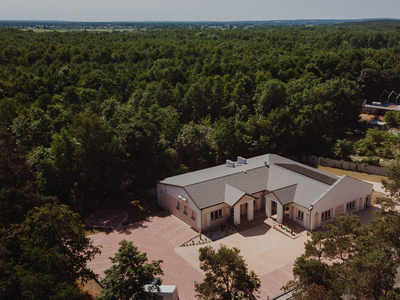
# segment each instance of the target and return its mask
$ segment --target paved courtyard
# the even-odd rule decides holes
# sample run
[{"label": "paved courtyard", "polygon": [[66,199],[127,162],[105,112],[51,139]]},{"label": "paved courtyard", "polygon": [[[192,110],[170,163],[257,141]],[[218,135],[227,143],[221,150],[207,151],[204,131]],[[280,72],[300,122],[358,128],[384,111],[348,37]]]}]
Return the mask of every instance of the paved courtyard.
[{"label": "paved courtyard", "polygon": [[[198,234],[188,225],[174,216],[164,211],[148,220],[125,227],[121,227],[109,233],[103,233],[91,236],[95,245],[102,245],[102,253],[87,265],[102,277],[104,270],[112,266],[109,257],[113,257],[119,247],[118,243],[123,239],[133,242],[142,252],[146,252],[149,260],[163,260],[162,268],[164,272],[163,284],[177,285],[181,300],[195,300],[194,281],[202,282],[203,274],[199,268],[198,249],[204,245],[185,247],[178,246]],[[248,230],[233,234],[218,241],[206,244],[218,249],[221,244],[239,248],[250,270],[254,270],[261,280],[261,289],[260,293],[261,299],[266,299],[267,295],[274,296],[282,293],[281,287],[293,278],[292,270],[295,259],[303,253],[307,236],[305,230],[297,239],[293,239],[264,224]],[[372,212],[380,208],[374,205],[358,213],[363,223],[368,224],[373,217]],[[400,283],[400,278],[395,281]]]},{"label": "paved courtyard", "polygon": [[[146,252],[149,260],[163,260],[162,268],[164,272],[163,283],[177,285],[181,299],[194,300],[194,281],[202,281],[203,275],[199,268],[198,249],[202,246],[179,247],[179,245],[197,234],[188,225],[172,215],[164,212],[146,221],[135,224],[110,233],[103,233],[91,236],[95,245],[102,245],[102,253],[87,265],[102,277],[104,270],[112,266],[109,258],[115,254],[118,249],[118,242],[123,239],[133,242],[142,252]],[[294,259],[303,252],[306,233],[294,240],[271,228],[267,225],[260,226],[238,233],[233,234],[218,241],[208,244],[218,249],[221,243],[231,247],[238,247],[249,266],[249,270],[254,270],[261,280],[262,285],[261,294],[261,299],[266,299],[267,294],[273,296],[281,293],[280,287],[292,278],[292,270]]]}]

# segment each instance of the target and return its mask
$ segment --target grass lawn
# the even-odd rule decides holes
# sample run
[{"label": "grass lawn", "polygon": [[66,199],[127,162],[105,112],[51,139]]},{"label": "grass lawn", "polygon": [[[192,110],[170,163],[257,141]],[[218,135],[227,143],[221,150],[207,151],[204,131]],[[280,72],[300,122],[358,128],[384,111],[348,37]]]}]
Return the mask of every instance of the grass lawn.
[{"label": "grass lawn", "polygon": [[85,299],[89,300],[90,299],[96,299],[100,296],[102,288],[100,286],[95,280],[92,279],[87,282],[82,284],[83,283],[79,282],[78,285],[83,292],[86,293],[87,297]]},{"label": "grass lawn", "polygon": [[388,180],[388,178],[384,176],[377,175],[358,172],[353,171],[345,170],[323,166],[318,165],[316,168],[319,170],[329,173],[333,175],[340,176],[345,175],[350,176],[357,179],[375,182],[379,182],[380,183],[382,179]]},{"label": "grass lawn", "polygon": [[377,191],[373,191],[372,196],[372,204],[373,206],[376,202],[376,199],[381,197],[385,197],[387,196],[383,193]]}]

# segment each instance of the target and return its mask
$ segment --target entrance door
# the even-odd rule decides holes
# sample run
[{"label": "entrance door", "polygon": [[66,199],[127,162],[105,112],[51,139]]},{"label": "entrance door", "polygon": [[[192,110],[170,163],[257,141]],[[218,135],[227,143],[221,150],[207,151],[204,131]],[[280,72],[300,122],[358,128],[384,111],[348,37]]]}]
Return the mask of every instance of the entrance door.
[{"label": "entrance door", "polygon": [[276,215],[277,213],[277,203],[274,201],[270,201],[272,202],[271,205],[271,215]]},{"label": "entrance door", "polygon": [[364,208],[367,208],[369,205],[369,198],[368,195],[365,199],[365,203]]}]

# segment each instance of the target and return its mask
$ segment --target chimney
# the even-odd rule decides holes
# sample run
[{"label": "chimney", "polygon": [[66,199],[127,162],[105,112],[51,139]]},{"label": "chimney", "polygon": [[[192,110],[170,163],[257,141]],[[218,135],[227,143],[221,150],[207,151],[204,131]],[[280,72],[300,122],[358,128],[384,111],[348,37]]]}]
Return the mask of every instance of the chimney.
[{"label": "chimney", "polygon": [[228,159],[227,161],[226,159],[226,166],[229,167],[235,167],[235,162],[232,161]]},{"label": "chimney", "polygon": [[247,164],[247,160],[244,158],[240,156],[237,156],[237,163],[240,164]]}]

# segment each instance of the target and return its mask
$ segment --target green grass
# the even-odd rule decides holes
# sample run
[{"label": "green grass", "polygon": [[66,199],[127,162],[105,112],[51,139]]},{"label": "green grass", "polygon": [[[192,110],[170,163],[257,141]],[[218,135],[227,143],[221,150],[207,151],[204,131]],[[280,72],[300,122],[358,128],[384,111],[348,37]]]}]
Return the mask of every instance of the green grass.
[{"label": "green grass", "polygon": [[381,183],[382,179],[388,180],[388,178],[387,177],[378,175],[370,174],[359,172],[352,171],[329,167],[317,165],[319,166],[315,167],[319,170],[338,176],[346,175],[360,180],[364,180],[369,181]]}]

